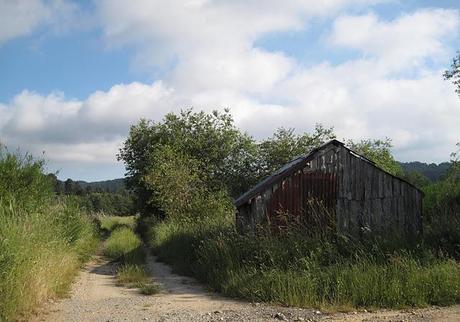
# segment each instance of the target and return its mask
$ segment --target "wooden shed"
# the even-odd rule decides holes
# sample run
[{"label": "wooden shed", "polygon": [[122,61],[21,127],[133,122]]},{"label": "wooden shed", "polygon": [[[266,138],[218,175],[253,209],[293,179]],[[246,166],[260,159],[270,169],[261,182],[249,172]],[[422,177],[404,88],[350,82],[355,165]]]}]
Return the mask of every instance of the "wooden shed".
[{"label": "wooden shed", "polygon": [[[358,237],[368,233],[409,239],[413,239],[422,232],[422,201],[423,193],[412,184],[379,168],[374,162],[356,153],[337,140],[332,140],[307,154],[296,158],[262,181],[235,200],[237,211],[237,226],[240,231],[255,231],[258,226],[267,223],[272,226],[281,225],[280,214],[295,221],[312,222],[309,217],[328,214],[328,218],[318,218],[326,223],[333,221],[333,229],[340,233]],[[313,224],[310,229],[318,229]],[[319,206],[322,211],[317,211]],[[314,223],[318,223],[317,217]]]}]

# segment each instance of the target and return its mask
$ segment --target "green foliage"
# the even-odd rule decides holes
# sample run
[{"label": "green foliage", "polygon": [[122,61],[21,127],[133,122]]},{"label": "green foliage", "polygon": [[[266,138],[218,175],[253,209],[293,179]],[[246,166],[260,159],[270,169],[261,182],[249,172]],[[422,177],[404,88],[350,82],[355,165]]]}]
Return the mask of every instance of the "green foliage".
[{"label": "green foliage", "polygon": [[423,190],[425,194],[423,202],[423,207],[424,233],[426,242],[437,250],[443,253],[452,256],[457,259],[460,259],[460,163],[458,159],[458,151],[452,154],[451,165],[447,176],[442,180],[433,184],[425,186]]},{"label": "green foliage", "polygon": [[143,213],[155,212],[157,205],[151,203],[151,199],[154,189],[151,185],[146,185],[145,176],[155,171],[156,164],[152,163],[153,157],[159,147],[168,146],[174,151],[178,151],[192,160],[201,179],[210,190],[217,191],[227,188],[232,195],[236,195],[244,191],[249,185],[254,183],[252,172],[255,149],[253,139],[242,133],[234,126],[232,118],[228,112],[220,113],[216,111],[210,114],[202,112],[195,113],[191,110],[186,110],[177,115],[171,113],[166,115],[163,121],[158,123],[143,120],[136,125],[131,127],[129,136],[119,154],[119,159],[124,161],[127,171],[129,186],[134,189],[139,200],[139,207]]},{"label": "green foliage", "polygon": [[259,168],[262,176],[268,175],[280,168],[297,156],[307,154],[313,149],[335,138],[335,135],[332,128],[325,128],[321,125],[317,124],[314,131],[311,134],[306,132],[300,135],[295,134],[293,129],[278,128],[272,137],[262,141],[259,145],[260,152],[258,157],[260,164]]},{"label": "green foliage", "polygon": [[445,178],[451,166],[451,162],[443,162],[438,164],[432,163],[431,164],[420,162],[415,161],[413,162],[408,162],[400,163],[400,165],[403,170],[405,174],[413,172],[416,172],[421,174],[425,177],[431,182],[436,182]]},{"label": "green foliage", "polygon": [[113,231],[105,243],[104,255],[113,260],[123,260],[127,261],[132,259],[134,255],[134,257],[138,257],[139,249],[141,245],[141,240],[130,228],[126,227],[122,227]]},{"label": "green foliage", "polygon": [[421,173],[416,171],[413,171],[409,172],[405,172],[402,176],[402,178],[411,183],[420,189],[427,186],[431,184],[430,180],[425,176]]},{"label": "green foliage", "polygon": [[8,152],[5,148],[0,145],[0,199],[4,204],[8,204],[14,202],[16,206],[26,209],[35,209],[47,205],[52,197],[52,190],[49,178],[43,174],[45,164],[43,160],[36,160],[29,154],[13,154]]},{"label": "green foliage", "polygon": [[72,195],[67,197],[70,199],[75,200],[78,204],[88,212],[93,213],[101,213],[113,215],[125,216],[130,215],[135,213],[133,195],[126,192],[115,193],[99,192],[93,192],[88,194],[78,195]]},{"label": "green foliage", "polygon": [[456,87],[455,92],[460,95],[460,52],[458,52],[456,57],[454,57],[451,65],[450,69],[445,71],[443,75],[445,80],[451,80],[455,87]]},{"label": "green foliage", "polygon": [[188,219],[196,220],[200,218],[223,216],[234,209],[230,199],[224,192],[220,191],[214,192],[209,189],[205,180],[202,178],[198,162],[180,152],[176,151],[169,146],[161,146],[152,154],[152,163],[155,164],[155,169],[145,176],[145,186],[155,191],[151,199],[147,202],[159,204],[164,217],[179,219],[183,220]]},{"label": "green foliage", "polygon": [[402,176],[403,172],[398,162],[396,161],[391,153],[391,139],[387,138],[384,140],[362,140],[358,142],[354,142],[350,140],[347,142],[347,146],[351,149],[357,153],[362,155],[376,163],[379,167],[388,172],[394,175],[398,176]]},{"label": "green foliage", "polygon": [[106,215],[99,217],[100,224],[100,228],[105,231],[110,232],[114,231],[114,230],[124,226],[132,230],[134,230],[136,226],[137,222],[137,217],[135,216],[104,216]]},{"label": "green foliage", "polygon": [[0,296],[0,320],[13,320],[25,315],[49,297],[65,295],[80,265],[94,252],[98,242],[93,224],[89,218],[80,212],[78,208],[69,203],[61,203],[53,202],[50,195],[51,189],[50,181],[43,175],[43,162],[33,160],[30,156],[22,157],[4,152],[0,160],[1,177],[0,184]]}]

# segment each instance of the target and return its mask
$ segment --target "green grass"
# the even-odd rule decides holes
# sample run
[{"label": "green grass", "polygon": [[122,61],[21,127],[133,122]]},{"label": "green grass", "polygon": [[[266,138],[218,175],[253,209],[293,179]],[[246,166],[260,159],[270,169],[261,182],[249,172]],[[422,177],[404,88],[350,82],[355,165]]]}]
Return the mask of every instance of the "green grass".
[{"label": "green grass", "polygon": [[102,216],[99,218],[101,226],[100,224],[101,229],[105,231],[110,232],[118,228],[125,227],[130,228],[132,231],[135,228],[137,219],[136,216]]},{"label": "green grass", "polygon": [[0,321],[14,319],[26,315],[47,298],[66,295],[73,280],[80,266],[96,249],[98,242],[93,225],[90,220],[73,207],[64,204],[51,206],[35,212],[25,210],[0,204]]},{"label": "green grass", "polygon": [[135,264],[123,264],[118,268],[117,273],[117,284],[124,286],[135,286],[135,287],[144,285],[144,284],[149,282],[149,277],[145,270],[141,265]]},{"label": "green grass", "polygon": [[212,288],[227,295],[255,301],[271,302],[285,305],[345,310],[357,307],[370,308],[382,308],[421,307],[429,305],[448,305],[460,302],[460,265],[452,259],[436,256],[432,252],[421,247],[413,249],[397,249],[387,245],[355,243],[338,238],[330,241],[310,239],[295,233],[277,237],[262,233],[255,236],[243,236],[236,233],[231,225],[223,223],[182,224],[174,221],[166,221],[152,226],[150,233],[150,242],[160,259],[171,264],[177,272],[194,276],[206,283]]},{"label": "green grass", "polygon": [[141,244],[141,240],[131,229],[126,227],[122,227],[117,229],[113,231],[105,243],[104,255],[112,260],[124,260],[133,259],[140,257],[139,261],[142,260],[142,251],[140,250]]},{"label": "green grass", "polygon": [[117,275],[117,286],[124,286],[130,288],[138,288],[140,293],[146,295],[151,295],[156,294],[160,292],[160,287],[156,284],[151,282],[151,279],[147,273],[142,265],[136,264],[123,264],[118,268]]},{"label": "green grass", "polygon": [[146,295],[152,295],[157,294],[161,291],[160,287],[156,284],[152,283],[147,283],[149,284],[143,284],[140,288],[140,293]]},{"label": "green grass", "polygon": [[[110,235],[106,241],[104,253],[109,259],[122,261],[118,267],[116,277],[118,286],[124,286],[130,288],[138,288],[141,294],[150,295],[158,293],[159,289],[158,285],[152,283],[150,278],[144,267],[145,263],[146,255],[140,239],[133,231],[136,222],[133,223],[130,228],[126,226],[119,227],[112,231]],[[122,217],[105,217],[110,218],[110,222],[113,222]]]}]

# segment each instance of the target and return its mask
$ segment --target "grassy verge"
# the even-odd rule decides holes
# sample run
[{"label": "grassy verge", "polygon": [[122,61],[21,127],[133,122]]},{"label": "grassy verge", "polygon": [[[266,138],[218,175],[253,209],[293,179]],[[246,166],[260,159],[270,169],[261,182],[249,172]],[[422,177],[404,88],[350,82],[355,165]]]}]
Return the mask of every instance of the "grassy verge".
[{"label": "grassy verge", "polygon": [[105,243],[104,255],[108,258],[112,260],[130,261],[136,261],[143,262],[145,255],[140,248],[142,243],[140,239],[131,229],[126,227],[115,229],[107,239]]},{"label": "grassy verge", "polygon": [[60,204],[33,211],[27,211],[19,207],[0,205],[0,320],[11,320],[30,312],[46,298],[65,295],[81,264],[93,254],[98,244],[95,230],[89,218],[81,214],[77,208],[64,204]]},{"label": "grassy verge", "polygon": [[132,288],[138,288],[140,292],[145,295],[151,295],[159,292],[159,287],[154,283],[152,283],[150,278],[144,267],[146,256],[145,251],[142,247],[142,242],[138,235],[134,233],[133,228],[129,228],[125,226],[114,230],[106,241],[104,255],[109,259],[121,262],[117,269],[117,285]]},{"label": "grassy verge", "polygon": [[176,271],[194,276],[205,282],[214,289],[227,295],[255,301],[262,301],[302,307],[314,307],[347,310],[355,307],[380,308],[422,307],[428,305],[447,305],[460,302],[460,265],[452,259],[434,256],[430,251],[421,248],[400,250],[375,244],[363,245],[344,240],[336,239],[331,241],[308,239],[294,232],[288,235],[275,238],[267,233],[256,236],[243,236],[236,233],[230,224],[202,221],[197,224],[169,220],[153,225],[150,231],[150,242],[161,259],[171,264]]}]

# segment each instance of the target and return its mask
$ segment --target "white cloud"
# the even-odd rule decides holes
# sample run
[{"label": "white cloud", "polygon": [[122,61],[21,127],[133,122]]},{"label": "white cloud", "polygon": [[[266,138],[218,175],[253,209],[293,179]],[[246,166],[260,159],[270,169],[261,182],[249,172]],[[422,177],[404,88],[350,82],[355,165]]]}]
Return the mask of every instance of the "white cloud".
[{"label": "white cloud", "polygon": [[136,123],[141,117],[156,119],[159,115],[164,115],[171,107],[171,91],[163,86],[160,81],[150,85],[135,83],[114,86],[107,92],[96,92],[83,101],[71,100],[66,100],[63,94],[55,93],[45,96],[32,92],[24,91],[16,96],[6,108],[0,109],[0,115],[5,123],[0,130],[1,136],[9,146],[20,146],[36,154],[45,151],[52,160],[78,160],[84,162],[114,163],[117,147],[121,141],[127,134],[130,124]]},{"label": "white cloud", "polygon": [[444,39],[458,34],[459,22],[459,14],[457,10],[437,9],[426,9],[403,15],[392,21],[383,21],[374,13],[358,16],[341,16],[335,21],[330,39],[332,44],[359,50],[366,55],[380,58],[384,63],[382,67],[399,70],[405,67],[419,67],[427,59],[445,59],[446,46],[443,42]]},{"label": "white cloud", "polygon": [[8,0],[0,0],[0,45],[12,39],[30,34],[42,25],[51,25],[58,26],[61,30],[77,8],[75,5],[65,0],[18,0],[14,1]]},{"label": "white cloud", "polygon": [[259,139],[270,135],[277,126],[295,127],[300,131],[311,130],[317,121],[335,127],[339,138],[394,138],[396,156],[404,160],[442,161],[447,159],[456,142],[460,140],[460,104],[451,85],[441,79],[442,70],[428,62],[436,56],[443,62],[451,51],[446,39],[456,33],[460,19],[457,11],[432,9],[421,10],[403,15],[393,20],[383,20],[374,14],[359,16],[340,15],[333,24],[329,38],[332,51],[345,47],[358,50],[364,54],[335,65],[327,61],[307,68],[297,59],[282,52],[274,52],[255,46],[255,41],[267,33],[308,28],[309,18],[321,16],[329,19],[351,4],[360,6],[371,1],[268,1],[262,7],[258,1],[204,1],[139,1],[135,3],[122,1],[101,1],[98,8],[106,43],[111,46],[135,46],[137,53],[136,62],[143,68],[162,67],[164,76],[152,84],[133,83],[116,85],[107,91],[96,91],[84,100],[70,100],[58,93],[45,95],[24,91],[0,109],[0,135],[13,145],[21,145],[35,153],[45,149],[50,159],[63,163],[78,160],[83,164],[114,164],[116,152],[131,125],[142,117],[159,120],[168,112],[190,107],[208,110],[230,107],[238,125]]}]

